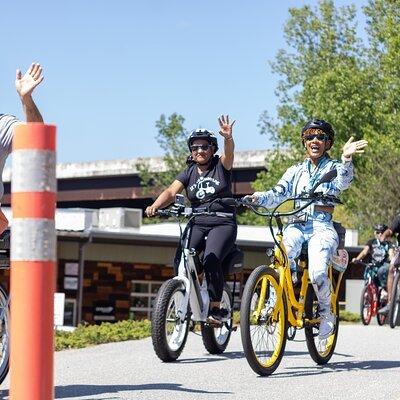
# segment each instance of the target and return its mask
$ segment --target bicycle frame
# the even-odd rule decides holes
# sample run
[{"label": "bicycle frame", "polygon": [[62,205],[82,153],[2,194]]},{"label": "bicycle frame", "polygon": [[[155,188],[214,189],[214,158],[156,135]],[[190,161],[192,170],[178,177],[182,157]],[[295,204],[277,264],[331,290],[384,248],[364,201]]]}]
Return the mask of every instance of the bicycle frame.
[{"label": "bicycle frame", "polygon": [[[305,306],[305,300],[310,281],[306,261],[300,261],[299,266],[302,272],[300,292],[298,300],[295,295],[287,253],[286,249],[283,242],[283,225],[281,219],[282,216],[291,216],[296,214],[310,206],[316,200],[308,197],[308,202],[304,205],[290,212],[280,213],[276,212],[277,208],[287,201],[305,200],[301,196],[291,198],[286,200],[280,204],[271,212],[265,214],[257,211],[250,206],[255,213],[270,218],[270,230],[275,242],[274,257],[274,261],[271,267],[277,271],[279,275],[279,285],[277,289],[277,301],[278,307],[274,307],[273,317],[276,321],[279,312],[282,292],[285,294],[288,312],[287,318],[290,325],[299,329],[307,325],[318,325],[321,319],[309,320],[303,318]],[[344,273],[340,271],[336,281],[333,275],[333,267],[331,263],[328,270],[329,277],[331,284],[331,303],[334,313],[337,314],[337,302],[341,281]],[[260,314],[264,304],[267,291],[266,280],[262,282],[261,293],[259,300],[259,304],[255,313],[257,318]],[[275,218],[278,225],[278,233],[275,235],[272,228],[272,218]],[[250,205],[243,200],[240,204]]]},{"label": "bicycle frame", "polygon": [[[197,273],[199,261],[197,253],[193,250],[188,248],[189,240],[192,227],[191,224],[193,217],[201,215],[216,215],[216,213],[208,211],[208,209],[198,209],[186,208],[181,204],[176,204],[171,210],[160,210],[158,215],[173,216],[177,218],[181,232],[180,238],[182,250],[182,256],[178,268],[178,273],[173,279],[181,282],[184,290],[184,295],[176,311],[182,323],[183,323],[187,315],[188,308],[189,304],[192,315],[192,320],[196,322],[206,322],[208,315],[210,301],[206,285],[206,279],[204,276],[202,285],[201,286]],[[182,233],[181,222],[179,215],[188,218],[187,226]],[[233,298],[231,306],[233,307]]]},{"label": "bicycle frame", "polygon": [[[292,281],[290,268],[285,247],[282,239],[283,237],[282,232],[278,232],[277,238],[279,245],[275,247],[274,257],[275,261],[271,267],[275,269],[279,275],[279,284],[277,301],[280,302],[282,292],[284,292],[288,306],[288,321],[291,326],[301,329],[306,325],[315,325],[319,323],[319,319],[311,320],[302,318],[304,314],[305,300],[309,283],[310,283],[308,271],[305,261],[300,261],[299,266],[302,271],[301,284],[300,291],[298,299],[296,298]],[[336,282],[333,276],[333,267],[329,266],[329,276],[332,288],[331,295],[331,303],[335,314],[337,313],[336,306],[341,281],[344,273],[340,272]],[[277,314],[279,307],[276,307],[273,315],[276,320]],[[265,301],[265,294],[264,298],[259,300]],[[260,302],[260,307],[264,303]]]}]

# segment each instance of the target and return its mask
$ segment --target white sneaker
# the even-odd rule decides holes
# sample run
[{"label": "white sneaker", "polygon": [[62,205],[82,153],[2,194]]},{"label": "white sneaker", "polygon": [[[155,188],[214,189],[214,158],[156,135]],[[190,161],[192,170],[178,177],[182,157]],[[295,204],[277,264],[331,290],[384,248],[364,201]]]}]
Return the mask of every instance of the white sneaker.
[{"label": "white sneaker", "polygon": [[326,339],[333,334],[335,327],[335,321],[336,319],[334,315],[330,312],[329,313],[322,315],[321,314],[321,319],[319,329],[319,339],[322,340]]}]

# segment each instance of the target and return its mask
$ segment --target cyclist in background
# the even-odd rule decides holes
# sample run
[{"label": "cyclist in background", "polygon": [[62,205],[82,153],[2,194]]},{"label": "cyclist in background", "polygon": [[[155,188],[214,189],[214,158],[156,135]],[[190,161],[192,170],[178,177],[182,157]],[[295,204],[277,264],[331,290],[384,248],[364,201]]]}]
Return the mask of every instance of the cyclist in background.
[{"label": "cyclist in background", "polygon": [[[378,312],[385,315],[389,312],[392,293],[393,286],[394,272],[396,266],[400,264],[400,247],[398,246],[393,252],[393,256],[391,259],[388,274],[387,281],[388,301],[387,305],[381,308]],[[397,236],[397,244],[400,245],[400,215],[397,215],[393,221],[390,228],[386,229],[382,235],[383,241],[392,236]]]},{"label": "cyclist in background", "polygon": [[374,266],[377,270],[378,286],[386,287],[387,280],[389,267],[389,262],[391,257],[393,253],[393,248],[392,243],[385,238],[382,234],[387,230],[388,226],[383,224],[374,225],[375,237],[376,238],[368,240],[368,241],[360,253],[356,257],[352,259],[352,262],[355,263],[362,260],[366,257],[369,256]]},{"label": "cyclist in background", "polygon": [[[218,148],[217,137],[210,131],[203,129],[194,130],[190,135],[187,142],[190,153],[187,161],[188,167],[180,173],[168,188],[161,193],[151,206],[147,207],[145,211],[148,217],[156,215],[157,210],[165,207],[174,201],[175,195],[185,189],[192,207],[207,207],[214,199],[232,197],[231,184],[231,171],[234,159],[234,143],[232,134],[235,121],[230,124],[228,116],[221,116],[218,120],[220,128],[219,132],[224,139],[224,153],[220,156],[216,155]],[[213,202],[210,211],[218,212],[218,216],[199,216],[194,218],[194,222],[189,240],[189,248],[195,248],[198,253],[204,251],[202,260],[210,297],[210,311],[208,319],[209,323],[218,323],[229,314],[227,310],[220,308],[223,291],[224,279],[222,269],[222,261],[231,249],[235,242],[237,233],[237,227],[235,211],[234,207]]]},{"label": "cyclist in background", "polygon": [[[33,63],[25,74],[23,76],[19,68],[16,72],[15,86],[21,101],[26,122],[43,122],[43,119],[32,97],[32,93],[37,86],[43,81],[42,68],[39,64]],[[2,179],[2,175],[5,163],[8,156],[12,150],[12,143],[15,127],[22,122],[12,115],[8,114],[0,114],[0,200],[3,196],[4,192],[4,188]],[[8,227],[8,220],[0,210],[0,234]]]},{"label": "cyclist in background", "polygon": [[[292,167],[287,170],[274,188],[265,192],[255,192],[251,197],[254,204],[260,205],[271,208],[277,205],[287,198],[307,193],[320,179],[324,174],[333,169],[337,169],[337,176],[333,181],[321,184],[318,188],[320,192],[337,197],[341,192],[349,187],[353,179],[353,171],[352,156],[357,153],[363,153],[367,144],[366,140],[354,141],[352,136],[343,148],[342,161],[332,160],[327,153],[331,148],[334,142],[334,131],[331,124],[323,120],[315,119],[308,122],[302,129],[300,138],[307,154],[305,161]],[[335,317],[331,311],[331,297],[328,270],[332,257],[336,252],[339,239],[332,222],[332,216],[334,209],[334,202],[325,204],[319,202],[307,208],[302,217],[302,221],[290,222],[285,228],[283,238],[292,271],[296,270],[296,259],[300,254],[303,244],[307,242],[309,259],[308,263],[310,279],[318,299],[321,320],[319,330],[320,340],[328,337],[334,332],[335,324]]]}]

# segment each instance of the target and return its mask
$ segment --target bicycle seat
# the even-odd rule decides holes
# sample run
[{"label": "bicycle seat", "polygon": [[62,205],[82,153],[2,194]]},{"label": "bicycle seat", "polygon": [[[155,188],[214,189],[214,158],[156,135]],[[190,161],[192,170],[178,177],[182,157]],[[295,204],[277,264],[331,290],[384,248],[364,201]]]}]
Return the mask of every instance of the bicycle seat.
[{"label": "bicycle seat", "polygon": [[240,272],[243,270],[244,262],[243,264],[244,255],[242,251],[235,244],[232,248],[231,250],[223,260],[222,263],[222,269],[225,276],[228,275],[235,274]]}]

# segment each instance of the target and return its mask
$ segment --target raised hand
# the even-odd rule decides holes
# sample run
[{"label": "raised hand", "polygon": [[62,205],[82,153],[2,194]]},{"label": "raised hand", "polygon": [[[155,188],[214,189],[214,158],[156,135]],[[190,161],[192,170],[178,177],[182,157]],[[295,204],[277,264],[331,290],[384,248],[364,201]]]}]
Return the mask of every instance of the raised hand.
[{"label": "raised hand", "polygon": [[42,74],[42,67],[37,63],[32,63],[27,72],[23,76],[21,70],[18,69],[16,72],[16,78],[15,83],[16,89],[18,93],[21,98],[31,95],[36,86],[37,86],[43,81],[44,77]]},{"label": "raised hand", "polygon": [[234,120],[231,124],[229,121],[229,115],[223,116],[225,115],[221,115],[218,119],[219,124],[220,128],[219,132],[223,137],[227,139],[231,139],[232,138],[233,126],[236,121]]},{"label": "raised hand", "polygon": [[354,143],[354,137],[350,137],[350,138],[343,147],[343,156],[346,158],[350,158],[354,154],[364,153],[364,148],[367,147],[368,143],[366,140],[362,140],[356,141]]}]

